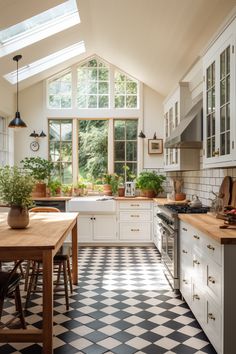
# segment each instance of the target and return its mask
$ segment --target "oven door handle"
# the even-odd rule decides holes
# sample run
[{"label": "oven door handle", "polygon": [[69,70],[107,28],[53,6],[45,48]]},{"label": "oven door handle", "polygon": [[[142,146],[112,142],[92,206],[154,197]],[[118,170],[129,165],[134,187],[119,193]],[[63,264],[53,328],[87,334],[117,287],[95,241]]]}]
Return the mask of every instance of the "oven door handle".
[{"label": "oven door handle", "polygon": [[[163,225],[162,223],[162,228],[166,231],[167,231],[169,235],[173,235],[174,235],[175,231],[166,225]],[[171,236],[173,237],[175,236]]]}]

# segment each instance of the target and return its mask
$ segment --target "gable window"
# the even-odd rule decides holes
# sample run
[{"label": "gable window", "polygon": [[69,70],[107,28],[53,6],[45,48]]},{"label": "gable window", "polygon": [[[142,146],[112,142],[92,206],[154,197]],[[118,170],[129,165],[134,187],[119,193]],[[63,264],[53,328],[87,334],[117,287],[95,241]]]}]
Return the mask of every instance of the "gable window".
[{"label": "gable window", "polygon": [[121,72],[117,70],[116,69],[114,78],[115,84],[114,90],[115,98],[115,108],[138,108],[138,86],[137,82]]},{"label": "gable window", "polygon": [[59,179],[63,184],[72,184],[72,120],[70,119],[67,120],[59,119],[57,120],[49,120],[49,158],[54,164],[54,177]]},{"label": "gable window", "polygon": [[130,175],[137,175],[137,137],[138,119],[115,119],[114,122],[114,172],[120,175],[124,176],[124,180],[128,180]]},{"label": "gable window", "polygon": [[48,83],[48,97],[49,101],[48,104],[49,108],[71,108],[72,96],[72,77],[71,72],[68,72],[63,74],[56,78],[51,79]]},{"label": "gable window", "polygon": [[94,58],[85,63],[80,65],[77,70],[77,104],[78,108],[109,108],[109,68],[100,60]]}]

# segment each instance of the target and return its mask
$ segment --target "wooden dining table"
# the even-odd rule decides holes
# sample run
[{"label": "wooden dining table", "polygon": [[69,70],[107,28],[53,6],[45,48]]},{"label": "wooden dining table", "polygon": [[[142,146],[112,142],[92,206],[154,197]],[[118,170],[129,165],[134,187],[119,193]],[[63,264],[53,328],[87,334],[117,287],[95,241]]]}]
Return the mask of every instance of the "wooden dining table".
[{"label": "wooden dining table", "polygon": [[1,211],[0,216],[0,260],[33,260],[42,259],[43,271],[43,294],[42,329],[0,329],[0,342],[8,343],[11,342],[25,342],[42,343],[43,347],[42,354],[53,354],[53,258],[62,245],[67,236],[71,231],[72,237],[72,280],[75,285],[78,283],[78,251],[77,228],[77,221],[78,213],[30,213],[30,219],[29,226],[25,229],[11,229],[7,223],[7,213]]}]

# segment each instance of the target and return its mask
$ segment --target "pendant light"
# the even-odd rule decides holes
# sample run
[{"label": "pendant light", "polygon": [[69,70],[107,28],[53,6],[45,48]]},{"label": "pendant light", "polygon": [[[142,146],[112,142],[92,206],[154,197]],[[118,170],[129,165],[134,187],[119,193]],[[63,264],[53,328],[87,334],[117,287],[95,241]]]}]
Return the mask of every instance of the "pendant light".
[{"label": "pendant light", "polygon": [[19,96],[18,89],[18,62],[22,57],[22,55],[17,55],[13,57],[13,60],[17,62],[17,109],[15,114],[15,118],[9,123],[8,127],[11,128],[23,128],[27,127],[27,126],[22,119],[21,120],[20,113],[18,107],[18,94]]}]

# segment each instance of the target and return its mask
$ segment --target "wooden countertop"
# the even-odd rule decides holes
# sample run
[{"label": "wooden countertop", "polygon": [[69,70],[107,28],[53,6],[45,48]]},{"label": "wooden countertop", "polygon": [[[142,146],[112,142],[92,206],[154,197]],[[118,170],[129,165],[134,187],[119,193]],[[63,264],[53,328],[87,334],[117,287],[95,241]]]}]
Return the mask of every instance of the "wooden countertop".
[{"label": "wooden countertop", "polygon": [[185,199],[186,200],[178,201],[177,201],[165,198],[153,198],[153,201],[157,203],[158,204],[162,205],[169,204],[187,204],[189,201]]},{"label": "wooden countertop", "polygon": [[216,217],[209,214],[178,214],[179,219],[184,221],[215,240],[221,244],[236,244],[236,228],[234,229],[220,229],[219,226],[223,225],[224,221],[220,219],[214,218]]}]

